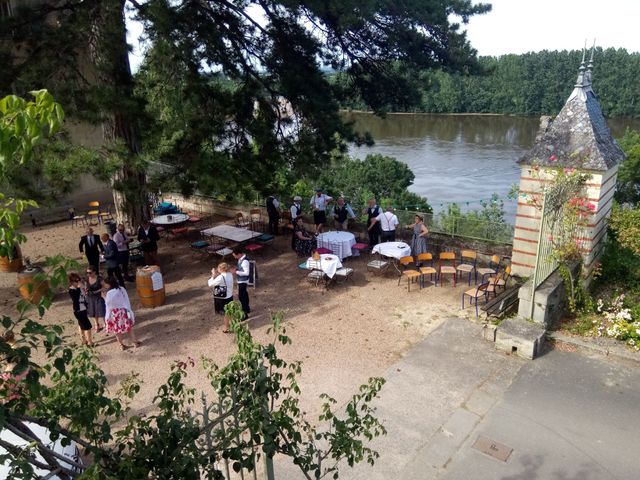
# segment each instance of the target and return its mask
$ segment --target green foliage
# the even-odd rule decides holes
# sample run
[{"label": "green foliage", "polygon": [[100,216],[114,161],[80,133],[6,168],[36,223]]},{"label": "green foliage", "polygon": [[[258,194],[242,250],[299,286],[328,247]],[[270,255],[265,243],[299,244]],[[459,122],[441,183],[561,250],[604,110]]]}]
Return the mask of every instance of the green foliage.
[{"label": "green foliage", "polygon": [[[411,72],[420,92],[420,105],[407,108],[398,102],[388,109],[395,111],[415,111],[439,113],[493,113],[539,115],[556,115],[568,97],[578,70],[583,52],[577,51],[544,51],[517,55],[511,54],[495,57],[479,57],[478,68],[469,75],[463,75],[443,69]],[[623,49],[595,49],[594,89],[598,95],[605,116],[640,116],[640,106],[637,101],[636,80],[640,74],[640,53],[629,53]],[[353,90],[349,94],[342,103],[342,107],[362,109],[373,107]],[[344,82],[339,73],[333,81]]]},{"label": "green foliage", "polygon": [[8,198],[2,193],[0,193],[0,256],[13,259],[15,255],[15,246],[26,241],[26,236],[17,231],[20,225],[20,217],[26,206],[36,207],[38,205],[33,201]]},{"label": "green foliage", "polygon": [[512,230],[504,217],[504,203],[495,192],[489,201],[481,201],[481,208],[463,214],[458,204],[449,204],[445,212],[441,212],[438,217],[433,219],[430,229],[448,234],[499,242],[510,242],[512,235]]},{"label": "green foliage", "polygon": [[614,234],[619,244],[623,249],[627,249],[637,256],[640,256],[640,205],[633,208],[621,208],[615,204],[610,220],[610,228]]},{"label": "green foliage", "polygon": [[618,140],[620,146],[626,155],[626,159],[620,164],[617,180],[618,184],[615,196],[616,200],[620,203],[627,203],[636,204],[640,203],[640,132],[633,130],[627,129],[624,136]]},{"label": "green foliage", "polygon": [[4,178],[6,171],[16,165],[22,166],[32,161],[34,149],[41,141],[54,135],[60,130],[64,117],[64,112],[61,106],[54,101],[52,95],[46,90],[30,91],[35,100],[29,101],[14,95],[6,96],[0,100],[0,179]]},{"label": "green foliage", "polygon": [[638,290],[640,290],[640,257],[627,248],[622,247],[614,235],[610,235],[605,246],[604,251],[600,259],[601,267],[601,273],[594,283],[594,292],[600,291],[618,286],[628,292]]},{"label": "green foliage", "polygon": [[365,207],[369,198],[376,198],[380,205],[391,205],[404,208],[408,207],[430,213],[431,209],[425,199],[407,190],[413,183],[415,176],[406,164],[391,157],[376,154],[368,156],[363,160],[352,159],[344,155],[335,155],[329,167],[322,172],[314,184],[310,185],[303,198],[310,198],[316,185],[320,186],[334,198],[340,195],[345,196],[354,206]]}]

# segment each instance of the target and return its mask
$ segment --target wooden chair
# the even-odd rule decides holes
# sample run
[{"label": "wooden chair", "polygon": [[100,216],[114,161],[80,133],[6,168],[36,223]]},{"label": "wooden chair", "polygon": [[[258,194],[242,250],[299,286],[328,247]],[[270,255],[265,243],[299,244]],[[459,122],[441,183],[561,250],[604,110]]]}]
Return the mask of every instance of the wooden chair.
[{"label": "wooden chair", "polygon": [[264,231],[264,224],[262,220],[262,214],[261,209],[255,208],[250,210],[250,214],[249,219],[251,226],[251,230],[258,231]]},{"label": "wooden chair", "polygon": [[474,284],[477,284],[477,273],[476,269],[477,263],[477,252],[470,250],[462,250],[460,256],[460,264],[456,268],[457,271],[463,273],[468,273],[468,283],[469,287],[472,273],[475,275],[475,279]]},{"label": "wooden chair", "polygon": [[99,220],[101,223],[105,223],[107,221],[114,221],[114,218],[111,211],[111,206],[109,205],[108,204],[106,208],[102,208],[100,209],[100,213],[98,214]]},{"label": "wooden chair", "polygon": [[456,255],[454,252],[453,252],[443,252],[439,254],[438,271],[438,277],[442,286],[442,275],[452,274],[454,282],[453,286],[456,287],[457,285]]},{"label": "wooden chair", "polygon": [[247,228],[249,227],[251,222],[246,218],[244,216],[242,212],[238,212],[235,216],[235,226],[241,228]]},{"label": "wooden chair", "polygon": [[476,317],[479,317],[478,310],[478,298],[484,297],[486,302],[488,295],[489,282],[485,282],[478,286],[473,288],[466,291],[462,294],[462,309],[466,308],[465,307],[465,298],[468,296],[470,299],[470,305],[475,304]]},{"label": "wooden chair", "polygon": [[[424,278],[426,275],[430,275],[431,281],[434,282],[434,274],[436,275],[434,285],[437,286],[437,275],[438,271],[433,266],[433,257],[431,253],[422,253],[417,255],[417,261],[420,265],[419,269],[422,276],[422,284],[424,288]],[[423,266],[426,262],[430,265]]]},{"label": "wooden chair", "polygon": [[71,219],[72,227],[76,226],[80,223],[82,226],[87,227],[88,223],[85,215],[74,215]]},{"label": "wooden chair", "polygon": [[489,275],[493,275],[497,274],[500,264],[500,257],[497,255],[492,255],[490,262],[488,267],[483,267],[477,268],[476,273],[481,275],[481,283],[485,281],[485,276]]},{"label": "wooden chair", "polygon": [[421,272],[416,269],[413,257],[411,256],[407,256],[399,258],[399,264],[403,269],[403,270],[398,280],[398,286],[403,278],[407,278],[407,283],[408,291],[410,291],[410,286],[412,282],[420,279],[422,275]]},{"label": "wooden chair", "polygon": [[506,286],[511,275],[511,266],[507,266],[504,270],[495,276],[489,277],[488,282],[494,285],[493,290],[495,296],[498,288],[506,289]]},{"label": "wooden chair", "polygon": [[97,223],[95,224],[99,224],[101,222],[100,215],[100,203],[97,201],[93,201],[88,203],[89,210],[86,215],[87,215],[90,225],[92,219],[95,218]]}]

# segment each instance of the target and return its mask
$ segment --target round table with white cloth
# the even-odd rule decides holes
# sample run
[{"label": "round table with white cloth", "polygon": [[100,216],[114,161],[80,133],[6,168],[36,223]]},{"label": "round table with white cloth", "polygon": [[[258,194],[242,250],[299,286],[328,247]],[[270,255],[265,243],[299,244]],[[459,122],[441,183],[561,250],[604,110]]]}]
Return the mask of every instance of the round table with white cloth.
[{"label": "round table with white cloth", "polygon": [[391,257],[399,260],[402,257],[411,255],[411,246],[403,242],[386,242],[375,245],[372,250],[372,253],[378,253],[383,256],[387,257]]},{"label": "round table with white cloth", "polygon": [[330,250],[341,259],[352,255],[352,251],[351,247],[356,244],[356,242],[354,234],[346,231],[333,231],[331,232],[321,233],[317,238],[317,246],[320,248],[326,248]]},{"label": "round table with white cloth", "polygon": [[[318,262],[321,270],[330,278],[333,278],[337,270],[343,266],[339,258],[334,254],[321,254]],[[312,257],[307,258],[306,267],[311,270],[314,261]]]},{"label": "round table with white cloth", "polygon": [[178,225],[184,223],[189,219],[189,215],[180,213],[170,214],[160,215],[152,218],[152,223],[160,226],[173,226]]}]

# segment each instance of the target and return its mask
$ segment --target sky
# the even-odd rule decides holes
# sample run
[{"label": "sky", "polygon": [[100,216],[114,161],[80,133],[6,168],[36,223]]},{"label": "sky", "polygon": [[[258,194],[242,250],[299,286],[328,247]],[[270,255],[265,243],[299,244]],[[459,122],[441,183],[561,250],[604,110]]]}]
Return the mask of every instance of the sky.
[{"label": "sky", "polygon": [[[550,50],[577,50],[583,48],[586,39],[589,48],[595,39],[597,46],[605,48],[624,48],[631,52],[640,52],[640,35],[636,34],[640,18],[640,0],[486,0],[483,2],[492,4],[493,8],[488,14],[472,17],[466,28],[471,45],[482,55],[497,56],[510,53],[520,54],[533,51]],[[142,53],[137,41],[141,31],[141,25],[135,22],[128,21],[129,41],[135,48],[130,57],[134,72],[142,60]]]},{"label": "sky", "polygon": [[484,15],[472,17],[466,27],[468,38],[479,54],[497,56],[510,53],[520,54],[533,51],[550,50],[577,50],[582,48],[586,39],[588,46],[592,45],[594,38],[597,46],[605,48],[624,48],[631,52],[640,52],[640,37],[637,32],[640,19],[640,0],[486,0],[482,3],[492,3],[492,11]]}]

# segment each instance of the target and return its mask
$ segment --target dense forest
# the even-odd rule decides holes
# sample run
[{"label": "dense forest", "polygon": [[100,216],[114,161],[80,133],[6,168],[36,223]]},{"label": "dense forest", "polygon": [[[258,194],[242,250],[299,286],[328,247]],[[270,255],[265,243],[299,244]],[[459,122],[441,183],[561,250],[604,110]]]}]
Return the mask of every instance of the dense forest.
[{"label": "dense forest", "polygon": [[[443,69],[421,71],[411,79],[421,93],[421,100],[414,111],[437,113],[491,113],[514,114],[557,114],[569,95],[582,58],[582,51],[545,51],[519,55],[511,54],[498,57],[479,57],[477,67],[467,74],[449,72]],[[629,53],[623,49],[595,49],[593,56],[594,72],[593,77],[594,89],[600,100],[605,116],[640,116],[640,53]],[[368,105],[358,97],[352,97],[342,103],[343,108],[358,109],[369,109]],[[406,111],[402,106],[390,104],[386,106],[386,111]],[[333,80],[341,84],[342,77],[338,73]]]}]

